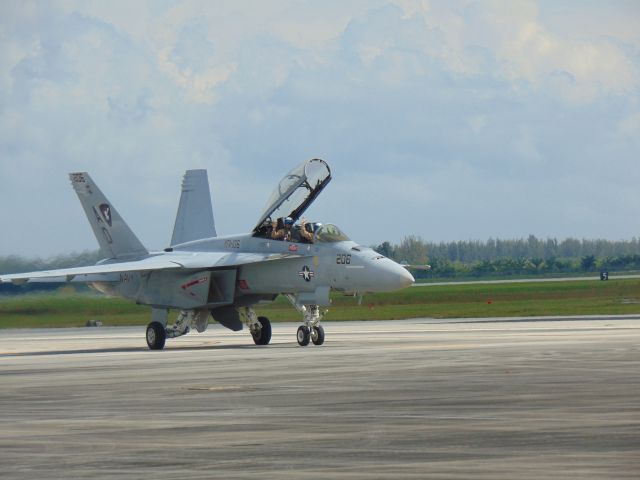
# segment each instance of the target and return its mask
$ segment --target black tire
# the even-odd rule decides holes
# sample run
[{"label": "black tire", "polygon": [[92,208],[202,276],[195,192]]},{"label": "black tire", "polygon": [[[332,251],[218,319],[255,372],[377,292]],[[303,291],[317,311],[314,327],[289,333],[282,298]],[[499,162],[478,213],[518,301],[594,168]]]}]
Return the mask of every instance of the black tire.
[{"label": "black tire", "polygon": [[262,316],[257,318],[261,326],[260,330],[256,332],[252,332],[252,336],[255,344],[258,345],[268,345],[271,339],[272,335],[272,331],[271,324],[268,318]]},{"label": "black tire", "polygon": [[297,333],[297,340],[300,346],[306,346],[308,345],[310,341],[310,337],[311,337],[309,328],[305,325],[302,325],[298,328]]},{"label": "black tire", "polygon": [[325,333],[323,327],[320,325],[318,325],[313,327],[313,331],[311,335],[311,339],[314,344],[315,345],[319,346],[323,344],[325,339]]},{"label": "black tire", "polygon": [[161,323],[157,322],[152,322],[147,325],[146,336],[147,344],[151,350],[160,350],[164,348],[166,339],[166,332],[164,327]]}]

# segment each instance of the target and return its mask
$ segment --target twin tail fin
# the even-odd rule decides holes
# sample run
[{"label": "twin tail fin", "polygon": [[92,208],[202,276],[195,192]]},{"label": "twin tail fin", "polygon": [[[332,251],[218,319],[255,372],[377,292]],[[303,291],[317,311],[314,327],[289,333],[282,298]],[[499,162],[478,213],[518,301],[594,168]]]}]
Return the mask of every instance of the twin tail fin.
[{"label": "twin tail fin", "polygon": [[104,258],[124,258],[147,255],[148,251],[125,222],[113,206],[104,195],[86,172],[79,172],[69,174],[72,185],[77,194],[97,240],[100,246],[100,251]]},{"label": "twin tail fin", "polygon": [[216,235],[207,171],[203,169],[186,171],[183,178],[181,196],[170,246],[173,246],[200,239],[215,237]]},{"label": "twin tail fin", "polygon": [[[100,252],[104,258],[120,259],[143,256],[149,253],[140,241],[91,178],[85,171],[68,174],[73,187],[76,192],[100,247]],[[181,196],[171,241],[171,246],[205,238],[215,237],[216,235],[207,170],[186,170],[183,180]]]}]

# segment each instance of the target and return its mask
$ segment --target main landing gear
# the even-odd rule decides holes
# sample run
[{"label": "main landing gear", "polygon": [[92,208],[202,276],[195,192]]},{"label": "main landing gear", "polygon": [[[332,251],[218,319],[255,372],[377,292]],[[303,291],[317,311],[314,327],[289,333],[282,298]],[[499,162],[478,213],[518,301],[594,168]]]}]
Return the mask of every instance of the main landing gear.
[{"label": "main landing gear", "polygon": [[271,323],[268,318],[263,316],[258,317],[253,309],[245,306],[244,316],[245,318],[245,323],[250,331],[255,344],[258,345],[268,345],[271,339],[272,333]]},{"label": "main landing gear", "polygon": [[148,324],[146,332],[146,338],[148,346],[152,350],[159,350],[163,349],[165,345],[166,337],[165,327],[161,323],[156,321],[152,321],[152,322]]},{"label": "main landing gear", "polygon": [[160,350],[164,348],[167,338],[175,338],[187,334],[192,328],[201,333],[207,329],[208,324],[209,310],[181,310],[174,325],[167,327],[168,314],[167,310],[154,308],[152,311],[152,321],[147,325],[146,336],[147,344],[151,350]]}]

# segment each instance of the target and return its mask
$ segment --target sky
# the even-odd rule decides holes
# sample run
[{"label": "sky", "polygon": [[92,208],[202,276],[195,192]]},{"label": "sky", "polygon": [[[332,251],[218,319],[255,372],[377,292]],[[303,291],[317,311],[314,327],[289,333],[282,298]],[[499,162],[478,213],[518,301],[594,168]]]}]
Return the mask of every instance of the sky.
[{"label": "sky", "polygon": [[333,180],[305,214],[310,220],[337,224],[354,240],[365,245],[399,241],[411,234],[429,241],[537,237],[629,239],[640,233],[640,1],[488,1],[337,0],[209,1],[0,1],[0,255],[47,256],[98,248],[66,174],[87,170],[148,249],[168,247],[179,199],[181,176],[186,169],[207,168],[218,235],[250,232],[279,178],[305,159],[322,158],[331,166]]}]

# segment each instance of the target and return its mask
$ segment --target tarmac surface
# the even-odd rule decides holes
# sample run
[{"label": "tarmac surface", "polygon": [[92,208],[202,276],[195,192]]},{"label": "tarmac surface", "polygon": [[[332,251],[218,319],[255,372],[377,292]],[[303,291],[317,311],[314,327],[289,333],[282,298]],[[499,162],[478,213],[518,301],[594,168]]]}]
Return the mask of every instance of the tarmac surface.
[{"label": "tarmac surface", "polygon": [[640,474],[640,318],[572,318],[568,319],[448,320],[325,323],[326,344],[301,348],[295,341],[296,324],[276,324],[270,346],[256,347],[247,332],[232,333],[215,324],[206,332],[168,341],[165,351],[147,351],[142,328],[102,328],[0,331],[0,478],[152,478],[156,479],[233,478],[287,479],[344,478],[354,479],[425,478],[468,479],[556,478],[571,479],[639,478]]}]

